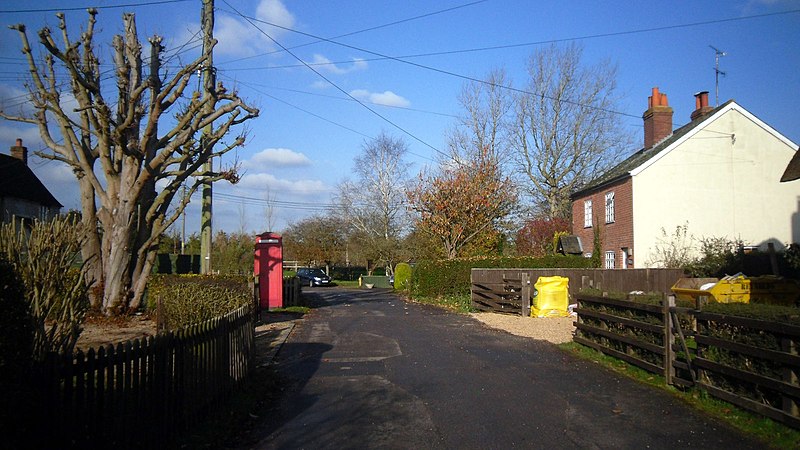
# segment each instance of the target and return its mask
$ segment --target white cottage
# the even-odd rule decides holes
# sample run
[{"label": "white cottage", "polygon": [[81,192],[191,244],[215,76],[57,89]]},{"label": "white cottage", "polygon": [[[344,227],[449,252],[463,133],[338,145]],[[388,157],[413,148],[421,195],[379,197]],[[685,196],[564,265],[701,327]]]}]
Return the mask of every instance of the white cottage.
[{"label": "white cottage", "polygon": [[654,88],[644,115],[645,139],[644,148],[573,194],[573,233],[580,238],[585,252],[591,252],[595,226],[599,229],[606,268],[645,267],[664,229],[669,233],[687,223],[689,233],[696,237],[724,237],[742,240],[745,244],[764,248],[771,242],[779,248],[786,244],[800,241],[800,190],[794,183],[780,183],[781,177],[798,146],[731,99],[716,108],[708,106],[708,92],[696,93],[696,108],[689,123],[672,132],[672,110],[665,95]]}]

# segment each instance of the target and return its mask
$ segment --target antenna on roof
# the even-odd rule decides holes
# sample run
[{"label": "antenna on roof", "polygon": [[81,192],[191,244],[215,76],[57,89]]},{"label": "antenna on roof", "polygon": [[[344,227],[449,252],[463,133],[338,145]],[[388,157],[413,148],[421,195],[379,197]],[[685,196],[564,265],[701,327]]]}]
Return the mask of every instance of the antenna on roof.
[{"label": "antenna on roof", "polygon": [[719,96],[719,75],[725,76],[726,72],[719,70],[719,60],[721,56],[726,56],[727,53],[711,45],[708,46],[713,49],[715,53],[715,102],[715,106],[718,106]]}]

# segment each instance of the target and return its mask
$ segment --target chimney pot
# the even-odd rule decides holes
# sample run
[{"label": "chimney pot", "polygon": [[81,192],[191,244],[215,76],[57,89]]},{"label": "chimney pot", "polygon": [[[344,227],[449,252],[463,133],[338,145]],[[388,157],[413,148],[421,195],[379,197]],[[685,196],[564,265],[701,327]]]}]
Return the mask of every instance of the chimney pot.
[{"label": "chimney pot", "polygon": [[695,97],[696,108],[691,114],[689,119],[694,120],[704,115],[714,109],[708,105],[708,91],[701,91],[697,93],[696,92]]},{"label": "chimney pot", "polygon": [[648,99],[648,108],[643,115],[644,125],[644,148],[652,148],[658,142],[672,134],[672,125],[673,109],[669,106],[667,95],[659,92],[658,87],[653,87],[651,95]]},{"label": "chimney pot", "polygon": [[16,140],[16,145],[10,148],[10,155],[20,160],[27,165],[27,148],[22,145],[22,139],[18,138]]}]

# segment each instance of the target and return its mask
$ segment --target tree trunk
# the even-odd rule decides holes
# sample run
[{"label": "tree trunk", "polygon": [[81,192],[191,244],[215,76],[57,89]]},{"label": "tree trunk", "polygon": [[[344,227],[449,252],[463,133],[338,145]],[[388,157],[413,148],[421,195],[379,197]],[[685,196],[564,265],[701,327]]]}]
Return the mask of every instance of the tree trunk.
[{"label": "tree trunk", "polygon": [[104,293],[104,281],[100,238],[97,232],[98,222],[93,188],[88,180],[84,177],[79,180],[82,213],[81,220],[86,231],[86,235],[81,247],[81,255],[86,266],[84,276],[88,289],[88,294],[91,307],[95,309],[102,305]]}]

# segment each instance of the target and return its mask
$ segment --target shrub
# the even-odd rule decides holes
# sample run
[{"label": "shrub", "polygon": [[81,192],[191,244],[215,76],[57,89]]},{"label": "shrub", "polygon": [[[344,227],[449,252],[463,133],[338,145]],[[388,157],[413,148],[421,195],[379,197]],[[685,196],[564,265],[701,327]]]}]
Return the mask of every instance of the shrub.
[{"label": "shrub", "polygon": [[413,271],[412,267],[407,263],[398,263],[395,268],[394,273],[395,277],[394,282],[394,289],[399,290],[408,291],[410,288],[410,284]]},{"label": "shrub", "polygon": [[591,259],[576,256],[553,255],[539,258],[527,257],[476,258],[433,261],[423,261],[418,264],[413,272],[411,285],[413,295],[431,297],[468,295],[470,291],[470,276],[472,268],[586,268],[591,267]]},{"label": "shrub", "polygon": [[0,227],[0,250],[22,280],[29,305],[30,314],[33,321],[34,339],[33,358],[40,361],[50,352],[65,354],[71,353],[82,329],[82,324],[89,306],[86,285],[80,263],[75,267],[76,261],[80,262],[80,249],[84,234],[82,225],[76,218],[64,216],[47,221],[34,221],[29,229],[20,227],[17,219]]},{"label": "shrub", "polygon": [[252,293],[248,285],[249,277],[237,276],[199,276],[153,275],[148,284],[148,308],[155,308],[160,298],[161,306],[159,321],[167,329],[173,330],[185,327],[224,315],[252,302]]},{"label": "shrub", "polygon": [[0,311],[3,311],[0,315],[0,385],[16,381],[17,376],[22,373],[23,367],[32,359],[34,340],[33,323],[30,313],[29,305],[25,298],[24,283],[9,262],[0,255]]}]

